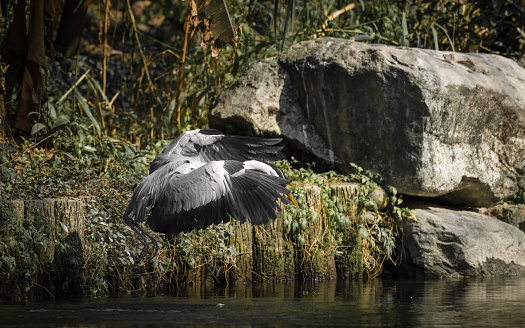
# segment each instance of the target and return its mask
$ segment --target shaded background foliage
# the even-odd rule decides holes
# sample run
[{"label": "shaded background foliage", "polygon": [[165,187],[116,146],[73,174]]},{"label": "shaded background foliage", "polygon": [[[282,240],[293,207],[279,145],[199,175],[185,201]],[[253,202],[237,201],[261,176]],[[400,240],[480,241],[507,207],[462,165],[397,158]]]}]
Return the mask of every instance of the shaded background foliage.
[{"label": "shaded background foliage", "polygon": [[[215,98],[255,60],[276,55],[296,42],[329,35],[358,41],[453,51],[484,52],[504,55],[524,63],[525,23],[525,0],[494,0],[472,1],[456,0],[374,1],[311,0],[307,1],[285,0],[263,1],[257,0],[211,1],[229,11],[228,26],[233,26],[236,36],[229,44],[216,46],[204,19],[214,21],[213,13],[194,9],[204,4],[203,0],[170,0],[148,1],[112,0],[49,0],[43,1],[11,0],[0,2],[0,138],[1,181],[5,197],[27,196],[36,197],[34,184],[43,173],[58,186],[68,179],[57,179],[77,174],[108,177],[142,176],[146,171],[148,160],[165,145],[161,140],[170,140],[186,130],[207,127],[209,110]],[[24,188],[12,188],[18,182]]]},{"label": "shaded background foliage", "polygon": [[[276,55],[294,43],[327,35],[367,42],[465,52],[487,52],[511,57],[517,60],[523,57],[525,37],[525,0],[486,0],[480,1],[442,0],[390,1],[382,0],[353,2],[337,0],[313,1],[260,1],[256,0],[212,1],[227,4],[232,24],[237,32],[237,40],[219,53],[211,47],[203,48],[200,44],[209,37],[203,27],[185,29],[185,22],[190,20],[188,5],[200,1],[112,1],[54,0],[40,1],[2,1],[0,23],[2,96],[0,100],[3,134],[43,137],[59,126],[61,133],[68,128],[59,123],[69,122],[76,116],[95,128],[92,134],[117,136],[138,145],[152,140],[172,138],[186,130],[207,125],[208,109],[217,95],[255,60]],[[56,103],[73,86],[77,87],[63,101]],[[180,127],[175,120],[178,106],[181,112]],[[184,52],[184,41],[188,34],[188,47]],[[88,79],[78,80],[87,72]]]}]

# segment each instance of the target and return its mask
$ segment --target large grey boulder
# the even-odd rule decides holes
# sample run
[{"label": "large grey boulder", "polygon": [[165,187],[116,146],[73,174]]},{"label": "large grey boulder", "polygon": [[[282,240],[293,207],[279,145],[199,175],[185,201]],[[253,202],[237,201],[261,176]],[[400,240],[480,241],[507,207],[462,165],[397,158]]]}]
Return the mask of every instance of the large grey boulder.
[{"label": "large grey boulder", "polygon": [[525,70],[512,61],[501,56],[457,53],[367,44],[332,38],[323,38],[295,45],[278,57],[257,62],[235,83],[221,94],[210,118],[210,124],[226,132],[284,136],[289,150],[296,154],[309,154],[312,159],[346,170],[350,162],[381,174],[386,184],[394,185],[401,193],[418,196],[435,197],[442,196],[446,202],[476,206],[489,206],[514,194],[525,182]]},{"label": "large grey boulder", "polygon": [[[443,276],[471,276],[508,274],[510,275],[525,274],[525,233],[516,227],[489,216],[474,212],[453,210],[433,205],[414,206],[417,221],[403,221],[404,246],[406,263],[421,270],[415,270],[412,266],[408,271],[412,273],[420,271],[426,275]],[[404,269],[402,264],[399,269]]]},{"label": "large grey boulder", "polygon": [[213,110],[210,119],[211,126],[227,133],[266,136],[283,136],[287,142],[287,149],[294,154],[306,154],[306,161],[327,161],[333,154],[322,136],[317,133],[315,128],[305,114],[298,100],[298,94],[291,83],[289,75],[285,69],[278,64],[278,58],[272,58],[255,62],[246,73],[237,80],[226,90],[222,92]]}]

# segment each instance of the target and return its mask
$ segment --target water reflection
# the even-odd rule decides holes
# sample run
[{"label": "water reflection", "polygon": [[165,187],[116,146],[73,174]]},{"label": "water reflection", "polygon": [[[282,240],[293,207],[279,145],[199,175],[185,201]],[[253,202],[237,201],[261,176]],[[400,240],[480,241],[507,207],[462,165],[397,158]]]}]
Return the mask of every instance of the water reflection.
[{"label": "water reflection", "polygon": [[103,298],[72,301],[0,303],[0,319],[2,327],[21,327],[42,326],[65,327],[163,326],[170,325],[197,326],[210,325],[251,327],[268,326],[272,327],[291,326],[397,326],[420,327],[459,326],[525,326],[525,278],[493,278],[478,279],[398,280],[372,280],[365,283],[349,280],[342,281],[265,284],[244,284],[219,287],[196,287],[179,289],[176,295],[158,295],[154,297],[137,297]]}]

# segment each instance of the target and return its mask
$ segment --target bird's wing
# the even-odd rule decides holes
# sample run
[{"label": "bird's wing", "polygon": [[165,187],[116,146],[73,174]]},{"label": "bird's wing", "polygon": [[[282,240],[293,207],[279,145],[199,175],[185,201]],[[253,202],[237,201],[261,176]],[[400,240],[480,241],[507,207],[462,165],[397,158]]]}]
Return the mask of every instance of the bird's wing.
[{"label": "bird's wing", "polygon": [[170,165],[166,165],[161,167],[144,178],[137,186],[127,207],[123,218],[125,222],[130,221],[134,223],[140,223],[145,221],[147,207],[154,206],[159,196],[159,192],[164,189],[167,181],[167,177],[175,173],[175,168],[181,164],[179,163],[170,163]]},{"label": "bird's wing", "polygon": [[282,140],[281,138],[265,138],[230,135],[225,135],[216,130],[200,130],[198,134],[193,135],[191,139],[194,143],[194,147],[198,152],[198,156],[204,160],[234,160],[243,161],[247,160],[270,161],[280,160],[282,157],[281,151],[283,147],[278,145]]},{"label": "bird's wing", "polygon": [[155,160],[155,168],[180,156],[191,157],[197,157],[199,160],[207,162],[214,160],[237,160],[241,161],[248,160],[271,161],[282,159],[281,151],[283,147],[278,145],[282,140],[281,138],[266,138],[226,135],[216,130],[210,129],[200,129],[186,132],[169,144]]},{"label": "bird's wing", "polygon": [[280,210],[278,199],[285,203],[289,201],[281,194],[289,194],[290,190],[282,186],[291,182],[282,178],[251,170],[244,170],[242,161],[213,161],[186,174],[166,176],[166,182],[156,199],[151,213],[147,220],[148,225],[155,231],[173,234],[181,232],[186,232],[196,229],[202,229],[214,223],[227,222],[231,216],[243,222],[247,220],[253,224],[262,224],[277,217],[276,210]]}]

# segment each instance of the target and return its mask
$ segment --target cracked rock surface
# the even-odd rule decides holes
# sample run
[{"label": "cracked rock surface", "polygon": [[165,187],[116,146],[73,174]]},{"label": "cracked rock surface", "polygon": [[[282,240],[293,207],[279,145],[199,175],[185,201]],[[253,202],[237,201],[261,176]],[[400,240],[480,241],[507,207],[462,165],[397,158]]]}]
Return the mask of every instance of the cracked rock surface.
[{"label": "cracked rock surface", "polygon": [[313,161],[344,170],[349,170],[349,163],[354,163],[381,174],[385,184],[395,186],[400,193],[417,196],[436,197],[449,204],[476,206],[489,206],[512,196],[525,181],[525,70],[510,59],[494,55],[457,53],[359,43],[341,39],[323,38],[297,44],[279,56],[254,63],[245,74],[221,94],[210,118],[210,125],[228,133],[239,133],[257,135],[279,135],[286,139],[287,152],[306,162]]}]

